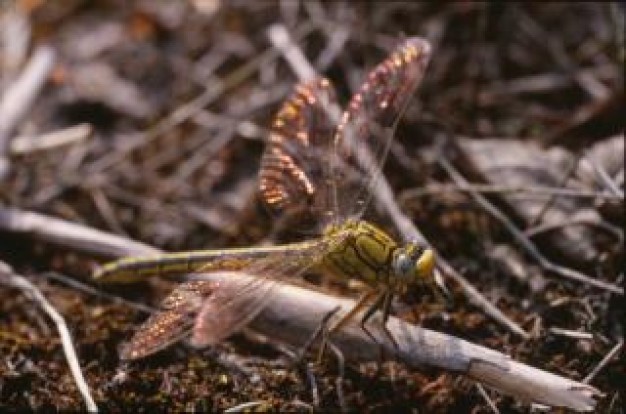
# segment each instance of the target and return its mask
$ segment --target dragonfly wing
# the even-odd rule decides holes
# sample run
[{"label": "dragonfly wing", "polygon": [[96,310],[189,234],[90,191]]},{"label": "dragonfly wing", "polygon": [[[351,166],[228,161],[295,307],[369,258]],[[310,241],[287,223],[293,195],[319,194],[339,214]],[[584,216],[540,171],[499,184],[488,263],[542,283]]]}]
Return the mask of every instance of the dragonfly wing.
[{"label": "dragonfly wing", "polygon": [[332,210],[339,215],[335,220],[360,216],[367,205],[376,179],[380,177],[382,165],[387,155],[397,122],[423,76],[430,57],[430,45],[423,38],[408,38],[381,63],[369,72],[365,81],[351,100],[340,121],[334,137],[330,176],[332,205]]},{"label": "dragonfly wing", "polygon": [[281,283],[290,279],[297,278],[312,266],[319,264],[328,251],[344,241],[339,237],[331,239],[327,238],[319,239],[311,243],[307,248],[283,252],[259,261],[242,270],[241,273],[250,276],[222,283],[204,302],[195,324],[191,342],[197,346],[204,346],[217,343],[244,327],[257,316],[270,301],[275,288]]},{"label": "dragonfly wing", "polygon": [[222,285],[218,283],[216,293],[205,301],[194,323],[191,339],[191,344],[197,347],[204,347],[216,344],[243,328],[256,317],[271,300],[273,290],[278,284],[277,280],[262,277],[251,282],[247,280],[248,276],[242,273],[239,279],[238,272],[232,274],[232,279]]},{"label": "dragonfly wing", "polygon": [[319,78],[298,85],[291,97],[287,99],[276,115],[271,126],[271,131],[261,163],[259,189],[264,202],[275,212],[307,216],[315,221],[329,209],[329,201],[326,179],[330,176],[330,164],[324,161],[332,151],[333,134],[335,130],[332,113],[337,114],[333,117],[338,120],[340,112],[333,86],[327,79]]},{"label": "dragonfly wing", "polygon": [[131,340],[123,345],[120,350],[120,359],[125,360],[134,360],[148,356],[188,336],[193,327],[195,317],[201,309],[202,304],[214,289],[214,284],[206,281],[192,281],[181,284],[161,303],[160,310],[155,313],[137,329]]},{"label": "dragonfly wing", "polygon": [[344,240],[339,237],[330,239],[324,238],[308,242],[306,246],[295,249],[287,248],[283,251],[278,251],[269,256],[261,258],[238,271],[229,271],[232,281],[218,283],[207,280],[196,280],[183,283],[162,301],[159,311],[152,315],[135,333],[132,339],[121,347],[119,356],[123,360],[132,360],[146,357],[192,334],[192,345],[201,346],[215,344],[241,329],[257,315],[271,299],[273,290],[282,282],[291,278],[296,278],[312,266],[320,263],[328,251]]}]

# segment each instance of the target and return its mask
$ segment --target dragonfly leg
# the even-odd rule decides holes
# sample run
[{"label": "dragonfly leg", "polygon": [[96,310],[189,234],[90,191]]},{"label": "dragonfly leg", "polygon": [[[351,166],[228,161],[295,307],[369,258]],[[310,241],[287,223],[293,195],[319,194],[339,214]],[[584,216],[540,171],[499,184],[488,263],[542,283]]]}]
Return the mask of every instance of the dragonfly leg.
[{"label": "dragonfly leg", "polygon": [[392,343],[397,355],[399,352],[399,346],[394,336],[392,335],[387,326],[387,322],[389,318],[391,307],[392,301],[394,296],[394,292],[388,289],[382,308],[383,315],[382,324],[382,329],[386,336],[390,341]]},{"label": "dragonfly leg", "polygon": [[315,330],[296,354],[295,363],[301,362],[305,355],[312,346],[314,342],[321,334],[322,338],[327,330],[327,325],[330,318],[336,314],[340,310],[340,306],[337,306],[327,313],[322,319]]},{"label": "dragonfly leg", "polygon": [[322,341],[318,355],[318,363],[321,363],[326,347],[328,339],[330,335],[344,326],[359,312],[364,308],[369,300],[374,296],[376,292],[372,290],[369,290],[364,293],[361,296],[357,301],[355,305],[351,308],[349,312],[342,316],[341,319],[330,328],[321,332],[323,332]]},{"label": "dragonfly leg", "polygon": [[[347,412],[345,400],[345,394],[343,388],[343,383],[345,376],[345,358],[343,352],[333,343],[331,339],[326,340],[326,346],[332,351],[337,361],[337,377],[335,381],[338,402],[342,412]],[[317,386],[317,382],[309,364],[306,364],[304,369],[311,387],[311,389],[313,400],[313,404],[315,407],[319,407],[319,391]],[[334,310],[329,313],[325,320],[320,326],[324,326],[329,318],[333,314],[338,310]],[[313,338],[322,332],[319,328]]]},{"label": "dragonfly leg", "polygon": [[[328,346],[337,359],[338,371],[338,375],[336,381],[336,386],[338,401],[342,412],[346,412],[345,399],[343,389],[343,380],[345,376],[345,358],[342,352],[330,339],[326,338],[324,346]],[[300,350],[298,351],[295,362],[298,363],[302,361],[306,353],[316,339],[321,335],[325,337],[328,331],[327,327],[328,321],[341,309],[338,305],[337,307],[328,312],[320,322],[317,328]],[[319,406],[319,393],[314,375],[307,365],[305,371],[311,385],[314,406]]]},{"label": "dragonfly leg", "polygon": [[310,364],[306,364],[304,367],[304,371],[309,382],[311,390],[313,406],[316,408],[319,408],[320,404],[319,390],[316,379]]},{"label": "dragonfly leg", "polygon": [[368,321],[373,315],[377,310],[384,306],[387,301],[388,293],[387,289],[378,295],[378,296],[362,317],[360,324],[361,329],[366,333],[371,340],[379,346],[379,362],[382,362],[384,358],[384,349],[382,345],[370,331],[366,325]]}]

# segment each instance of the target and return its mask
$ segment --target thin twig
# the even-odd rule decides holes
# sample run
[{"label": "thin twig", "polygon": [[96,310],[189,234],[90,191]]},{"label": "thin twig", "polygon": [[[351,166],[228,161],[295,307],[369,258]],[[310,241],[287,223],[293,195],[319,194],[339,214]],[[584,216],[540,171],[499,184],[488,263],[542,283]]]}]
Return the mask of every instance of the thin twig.
[{"label": "thin twig", "polygon": [[57,272],[45,272],[40,275],[44,277],[61,283],[84,293],[109,300],[114,303],[122,304],[140,312],[151,314],[158,310],[146,305],[128,300],[123,297],[111,294],[101,290],[96,289],[75,279]]},{"label": "thin twig", "polygon": [[0,230],[29,235],[34,238],[58,245],[65,246],[84,253],[112,258],[129,255],[148,254],[155,254],[161,251],[148,245],[78,224],[73,223],[60,219],[32,212],[11,208],[0,208]]},{"label": "thin twig", "polygon": [[452,192],[466,192],[473,191],[484,194],[490,194],[494,193],[499,194],[514,194],[518,193],[526,195],[554,195],[562,197],[598,199],[603,200],[623,200],[624,198],[618,195],[605,192],[588,191],[568,188],[532,186],[534,187],[525,186],[482,184],[476,183],[468,183],[466,187],[461,188],[456,185],[448,184],[444,184],[426,185],[425,187],[407,190],[403,192],[399,198],[403,202],[428,195]]},{"label": "thin twig", "polygon": [[552,223],[548,223],[531,228],[527,228],[523,233],[528,237],[534,237],[542,233],[549,232],[566,227],[580,225],[597,227],[609,233],[616,238],[619,246],[623,244],[624,235],[621,229],[606,222],[597,220],[592,218],[582,217],[575,217],[566,221]]},{"label": "thin twig", "polygon": [[83,398],[88,412],[97,412],[98,408],[90,392],[80,367],[76,353],[68,327],[62,315],[52,306],[38,289],[24,277],[14,273],[11,267],[4,262],[0,262],[0,283],[19,289],[27,296],[38,304],[47,315],[52,319],[55,324],[61,340],[63,350],[71,372],[75,382]]},{"label": "thin twig", "polygon": [[605,356],[600,362],[581,382],[586,384],[590,383],[593,379],[621,350],[623,346],[624,342],[623,337]]},{"label": "thin twig", "polygon": [[610,190],[614,194],[620,197],[624,198],[624,193],[617,185],[603,167],[593,160],[593,157],[586,156],[581,159],[585,162],[588,163],[597,175],[606,188]]},{"label": "thin twig", "polygon": [[315,78],[317,74],[315,70],[302,52],[300,48],[295,45],[284,25],[280,24],[273,24],[267,31],[267,35],[272,43],[280,52],[289,63],[291,67],[295,72],[301,81],[307,81]]},{"label": "thin twig", "polygon": [[37,136],[19,136],[14,138],[11,142],[10,147],[10,151],[12,155],[22,155],[38,151],[43,151],[68,145],[76,144],[85,141],[91,134],[94,128],[89,124],[80,124],[74,126]]},{"label": "thin twig", "polygon": [[[541,208],[537,214],[529,220],[529,227],[535,226],[543,221],[546,214],[556,201],[557,197],[554,193],[548,200]],[[567,183],[570,179],[578,167],[580,159],[580,155],[577,154],[576,158],[572,161],[565,174],[561,177],[560,182],[556,187],[565,187]]]},{"label": "thin twig", "polygon": [[232,414],[236,413],[247,412],[251,410],[257,409],[264,404],[268,404],[267,403],[266,401],[250,401],[252,402],[248,402],[242,403],[227,409],[223,412],[226,414]]},{"label": "thin twig", "polygon": [[[499,221],[509,232],[517,242],[522,247],[546,270],[566,278],[581,282],[618,294],[623,295],[624,291],[621,287],[599,280],[594,279],[575,270],[555,264],[548,260],[528,238],[524,233],[517,228],[511,220],[507,217],[482,195],[474,191],[468,189],[468,193],[474,200],[479,205],[493,217]],[[468,183],[466,179],[456,170],[444,156],[439,157],[439,162],[456,184],[461,187],[465,187]]]},{"label": "thin twig", "polygon": [[500,414],[499,410],[484,388],[480,383],[475,383],[476,388],[478,389],[479,393],[487,403],[488,405],[491,409],[494,414]]},{"label": "thin twig", "polygon": [[548,329],[551,334],[556,335],[567,337],[574,339],[583,340],[593,340],[593,334],[587,332],[583,332],[564,329],[556,327],[552,327]]},{"label": "thin twig", "polygon": [[27,65],[20,76],[9,88],[2,97],[0,104],[0,180],[2,180],[8,171],[9,163],[6,156],[9,149],[11,136],[15,129],[30,109],[46,81],[55,61],[55,52],[51,47],[43,45],[37,48],[33,53]]}]

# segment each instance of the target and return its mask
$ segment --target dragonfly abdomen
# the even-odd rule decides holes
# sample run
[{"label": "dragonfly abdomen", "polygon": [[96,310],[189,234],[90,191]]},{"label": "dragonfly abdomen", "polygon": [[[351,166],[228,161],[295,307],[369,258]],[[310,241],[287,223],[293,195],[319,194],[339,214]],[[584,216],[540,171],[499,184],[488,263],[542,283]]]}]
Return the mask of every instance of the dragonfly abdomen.
[{"label": "dragonfly abdomen", "polygon": [[171,276],[200,271],[225,270],[238,270],[250,263],[253,259],[264,256],[263,252],[231,252],[219,250],[215,251],[196,251],[180,253],[170,253],[157,256],[151,256],[122,259],[105,265],[96,271],[94,278],[104,282],[133,282],[156,276]]},{"label": "dragonfly abdomen", "polygon": [[212,250],[203,250],[178,253],[168,253],[156,256],[125,258],[105,265],[95,272],[94,278],[103,282],[115,282],[128,283],[143,280],[151,277],[180,275],[185,273],[220,271],[236,271],[248,266],[254,261],[273,255],[289,252],[294,252],[308,247],[307,243],[284,246],[275,246],[251,248]]}]

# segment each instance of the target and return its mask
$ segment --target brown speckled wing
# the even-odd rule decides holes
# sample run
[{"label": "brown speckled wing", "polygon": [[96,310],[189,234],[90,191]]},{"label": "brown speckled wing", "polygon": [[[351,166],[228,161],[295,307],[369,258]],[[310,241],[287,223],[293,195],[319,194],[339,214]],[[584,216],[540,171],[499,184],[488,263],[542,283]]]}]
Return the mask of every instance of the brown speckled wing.
[{"label": "brown speckled wing", "polygon": [[334,151],[331,160],[330,175],[335,186],[330,209],[338,214],[336,221],[348,218],[359,218],[369,201],[375,181],[380,176],[382,166],[386,158],[397,122],[422,78],[431,54],[431,49],[428,42],[420,38],[414,37],[405,40],[382,62],[370,71],[361,87],[353,96],[341,118],[334,136]]},{"label": "brown speckled wing", "polygon": [[206,299],[210,296],[214,289],[214,284],[206,281],[190,281],[180,285],[161,303],[160,310],[155,313],[139,327],[129,342],[123,344],[120,350],[120,360],[134,360],[146,357],[165,348],[189,335],[193,327],[195,319]]},{"label": "brown speckled wing", "polygon": [[375,181],[380,175],[390,144],[397,121],[422,78],[431,54],[429,42],[416,37],[406,39],[381,63],[370,71],[361,87],[353,96],[342,116],[336,101],[336,95],[330,82],[325,79],[318,79],[298,85],[294,93],[283,105],[274,119],[269,140],[261,163],[260,180],[260,192],[265,202],[274,211],[305,212],[322,224],[336,223],[348,218],[358,218],[366,207]]},{"label": "brown speckled wing", "polygon": [[272,211],[279,213],[306,213],[318,218],[328,208],[327,185],[325,179],[329,174],[329,165],[325,161],[332,150],[332,139],[335,128],[332,119],[332,113],[340,114],[332,84],[327,79],[320,78],[298,85],[292,95],[287,99],[274,118],[268,142],[261,163],[259,188],[262,198]]}]

